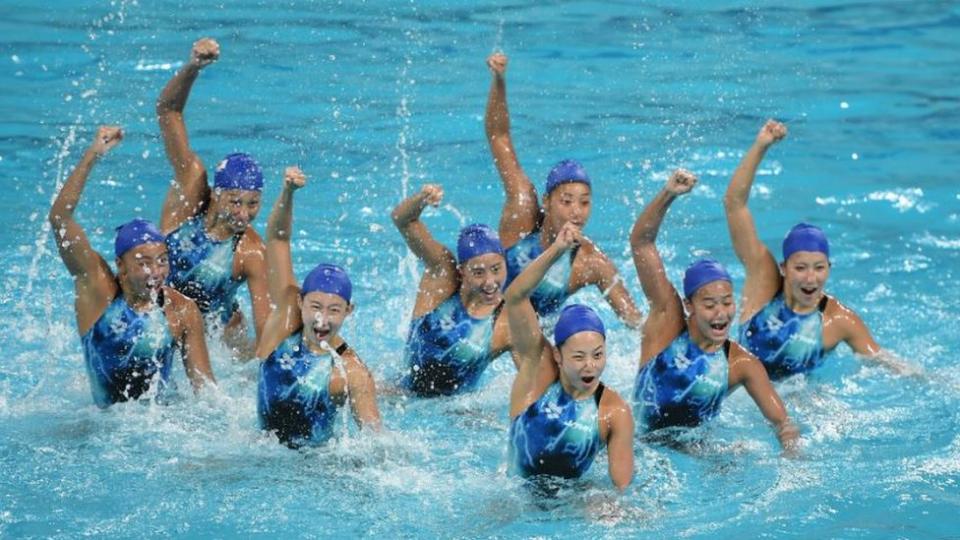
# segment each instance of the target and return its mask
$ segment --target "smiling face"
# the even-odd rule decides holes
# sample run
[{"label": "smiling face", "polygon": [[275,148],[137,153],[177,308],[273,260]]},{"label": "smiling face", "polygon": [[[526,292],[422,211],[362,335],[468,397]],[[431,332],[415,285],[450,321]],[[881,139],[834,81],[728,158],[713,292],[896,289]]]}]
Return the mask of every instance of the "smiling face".
[{"label": "smiling face", "polygon": [[497,253],[486,253],[469,259],[459,267],[461,279],[461,290],[469,301],[476,298],[484,305],[498,305],[502,298],[502,292],[507,276],[505,258]]},{"label": "smiling face", "polygon": [[808,311],[814,309],[822,296],[824,287],[830,273],[830,263],[826,255],[822,252],[796,251],[785,262],[781,263],[781,268],[784,278],[784,289],[788,301],[792,301],[792,307],[802,311]]},{"label": "smiling face", "polygon": [[215,190],[211,199],[212,203],[211,211],[215,213],[219,222],[225,224],[231,234],[239,234],[245,231],[258,214],[261,204],[261,192],[252,190],[228,189],[230,190]]},{"label": "smiling face", "polygon": [[730,328],[736,309],[733,293],[733,287],[731,283],[725,280],[717,280],[704,285],[695,292],[692,298],[684,301],[687,310],[690,315],[690,323],[703,338],[716,345],[721,344],[728,339]]},{"label": "smiling face", "polygon": [[558,361],[561,382],[565,388],[572,389],[574,394],[584,395],[593,393],[597,387],[606,362],[605,347],[605,337],[598,332],[584,331],[572,335],[559,347],[560,357]]},{"label": "smiling face", "polygon": [[559,231],[565,223],[570,222],[582,229],[586,225],[591,213],[592,204],[591,187],[581,182],[567,182],[559,185],[545,198],[545,224],[552,230]]},{"label": "smiling face", "polygon": [[353,306],[344,299],[338,295],[319,291],[313,291],[302,297],[300,304],[303,327],[303,335],[311,349],[318,351],[322,350],[321,343],[325,341],[331,346],[335,346],[334,341],[345,319],[353,311]]},{"label": "smiling face", "polygon": [[163,242],[153,242],[140,245],[130,249],[117,259],[118,276],[122,289],[136,296],[156,295],[164,283],[169,273],[169,263],[167,253],[167,245]]}]

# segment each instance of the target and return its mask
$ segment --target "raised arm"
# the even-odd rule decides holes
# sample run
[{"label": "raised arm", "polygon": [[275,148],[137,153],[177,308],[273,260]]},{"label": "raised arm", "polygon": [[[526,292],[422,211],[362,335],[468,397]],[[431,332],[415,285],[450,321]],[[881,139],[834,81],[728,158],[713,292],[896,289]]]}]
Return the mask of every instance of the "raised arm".
[{"label": "raised arm", "polygon": [[505,73],[507,65],[507,57],[499,52],[488,57],[487,64],[493,76],[485,115],[485,128],[492,155],[503,184],[506,196],[499,227],[499,233],[504,249],[511,247],[523,236],[534,230],[537,224],[539,209],[536,190],[522,169],[517,157],[510,133],[510,119],[506,100]]},{"label": "raised arm", "polygon": [[75,220],[74,213],[91,170],[99,159],[122,140],[123,134],[121,128],[114,126],[100,126],[90,146],[84,153],[80,161],[71,173],[51,207],[48,217],[60,256],[75,282],[78,329],[82,335],[92,325],[116,294],[117,288],[112,271],[104,260],[92,247],[84,230]]},{"label": "raised arm", "polygon": [[265,243],[266,253],[267,279],[270,297],[277,306],[291,288],[299,289],[293,270],[290,243],[290,238],[292,230],[292,220],[294,192],[304,186],[306,182],[306,175],[297,167],[289,167],[285,169],[283,186],[268,218]]},{"label": "raised arm", "polygon": [[414,313],[414,317],[418,317],[431,311],[457,291],[460,284],[453,253],[434,239],[420,217],[426,206],[438,206],[443,197],[443,190],[439,185],[427,184],[422,187],[420,192],[403,200],[392,212],[392,220],[410,249],[426,265],[419,287]]},{"label": "raised arm", "polygon": [[682,330],[685,324],[682,302],[677,291],[667,278],[664,265],[655,242],[660,227],[669,207],[678,196],[688,193],[697,182],[697,177],[690,172],[679,168],[671,176],[664,187],[646,207],[636,221],[631,231],[630,242],[634,262],[642,288],[649,302],[649,314],[643,326],[641,364],[645,362],[663,350]]},{"label": "raised arm", "polygon": [[750,193],[758,167],[769,147],[785,137],[787,133],[786,125],[769,119],[760,130],[754,143],[744,156],[734,173],[724,197],[724,205],[730,236],[737,256],[746,269],[746,280],[743,292],[742,308],[743,318],[754,312],[767,303],[776,293],[780,285],[780,272],[775,258],[765,244],[759,239],[752,215],[747,205]]},{"label": "raised arm", "polygon": [[765,369],[758,359],[736,343],[732,343],[730,350],[730,386],[743,385],[764,416],[772,425],[782,447],[787,454],[794,454],[797,450],[797,444],[799,437],[799,431],[789,418],[783,402],[771,383]]},{"label": "raised arm", "polygon": [[189,61],[170,79],[157,100],[156,111],[168,160],[173,168],[175,179],[164,201],[161,219],[161,229],[166,234],[179,227],[182,223],[202,210],[209,196],[209,191],[204,164],[190,147],[183,112],[192,87],[201,69],[216,61],[219,56],[219,45],[213,39],[203,38],[194,43]]}]

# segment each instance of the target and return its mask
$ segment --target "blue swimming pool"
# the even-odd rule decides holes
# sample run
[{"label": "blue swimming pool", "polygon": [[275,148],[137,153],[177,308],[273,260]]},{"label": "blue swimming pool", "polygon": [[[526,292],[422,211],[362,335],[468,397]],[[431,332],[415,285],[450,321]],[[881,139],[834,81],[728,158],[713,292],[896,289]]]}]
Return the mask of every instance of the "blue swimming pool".
[{"label": "blue swimming pool", "polygon": [[[960,535],[960,339],[956,314],[960,301],[960,189],[952,177],[960,167],[960,7],[951,2],[804,2],[756,7],[723,0],[695,8],[684,2],[388,2],[119,2],[3,2],[0,8],[0,172],[7,194],[0,199],[0,244],[5,261],[0,279],[0,537],[152,536],[608,537],[945,538]],[[624,496],[613,496],[602,456],[582,482],[547,501],[533,498],[506,473],[507,399],[514,370],[507,356],[496,361],[482,390],[465,396],[418,401],[392,393],[379,398],[386,434],[362,438],[351,428],[326,448],[292,452],[256,429],[256,365],[234,365],[215,345],[211,353],[220,388],[194,400],[179,365],[175,372],[185,398],[166,406],[125,404],[102,411],[93,406],[72,310],[72,286],[45,225],[50,202],[100,123],[122,124],[128,136],[94,171],[77,215],[98,251],[110,252],[114,226],[138,214],[156,220],[170,175],[152,110],[159,91],[202,35],[221,42],[221,60],[200,75],[186,112],[193,144],[209,167],[230,151],[254,153],[268,174],[264,201],[273,204],[285,166],[298,163],[311,178],[297,200],[293,249],[298,278],[321,260],[338,261],[353,274],[357,310],[342,331],[386,389],[398,375],[419,269],[389,219],[390,208],[426,181],[444,185],[446,204],[425,219],[438,239],[452,246],[461,223],[498,221],[503,195],[483,134],[483,114],[490,78],[484,59],[497,48],[509,53],[508,90],[518,157],[539,188],[552,164],[565,156],[581,159],[594,181],[594,214],[585,231],[614,259],[637,302],[643,300],[626,244],[632,221],[676,165],[700,173],[700,186],[671,210],[659,239],[669,275],[676,284],[692,256],[708,253],[729,266],[739,287],[744,276],[728,240],[720,199],[731,173],[766,117],[788,121],[790,137],[769,152],[750,202],[764,240],[775,245],[799,219],[819,223],[831,237],[834,267],[828,291],[858,310],[881,344],[927,370],[927,380],[904,379],[855,359],[842,345],[813,376],[788,379],[777,387],[802,431],[802,458],[781,459],[776,440],[744,391],[733,394],[716,422],[689,435],[698,441],[694,455],[647,444],[636,447],[636,477]],[[606,383],[624,395],[631,394],[640,341],[600,302],[611,332]]]}]

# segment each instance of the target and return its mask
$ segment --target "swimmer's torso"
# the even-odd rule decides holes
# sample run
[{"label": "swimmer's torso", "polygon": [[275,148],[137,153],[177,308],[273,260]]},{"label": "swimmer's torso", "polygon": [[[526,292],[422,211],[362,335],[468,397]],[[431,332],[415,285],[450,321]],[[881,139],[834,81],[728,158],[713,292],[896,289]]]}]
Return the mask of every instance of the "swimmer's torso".
[{"label": "swimmer's torso", "polygon": [[[530,300],[536,312],[541,315],[547,315],[557,312],[570,295],[568,291],[575,256],[577,251],[573,250],[568,257],[564,257],[550,268],[544,278],[530,296]],[[534,260],[543,252],[540,242],[540,231],[536,230],[521,239],[515,245],[506,250],[505,257],[507,264],[508,276],[505,286],[509,286],[516,277]]]},{"label": "swimmer's torso", "polygon": [[179,291],[194,300],[201,312],[208,317],[215,317],[222,325],[227,322],[237,308],[235,295],[242,281],[233,278],[234,255],[240,237],[236,236],[220,241],[211,239],[205,229],[202,213],[186,221],[176,230],[166,236],[166,240],[170,262],[170,274],[167,282]]},{"label": "swimmer's torso", "polygon": [[729,342],[713,353],[704,352],[691,340],[686,329],[665,349],[640,369],[636,377],[633,400],[634,414],[640,427],[638,433],[670,426],[694,426],[712,418],[718,414],[729,385],[729,365],[727,355]]},{"label": "swimmer's torso", "polygon": [[[332,354],[316,355],[302,342],[302,333],[298,332],[285,339],[261,364],[258,392],[258,414],[262,429],[274,431],[282,442],[290,444],[322,443],[333,437],[335,416],[338,407],[332,398],[329,390],[334,360]],[[341,355],[348,349],[345,342],[336,351]]]},{"label": "swimmer's torso", "polygon": [[121,292],[111,303],[90,329],[81,339],[88,373],[95,403],[102,408],[114,403],[138,398],[155,383],[161,391],[167,383],[171,369],[175,344],[168,322],[161,306],[156,306],[144,313],[138,313],[128,306]]},{"label": "swimmer's torso", "polygon": [[602,445],[599,424],[599,404],[604,388],[601,382],[593,396],[578,401],[564,391],[560,381],[555,381],[541,397],[513,420],[510,427],[509,462],[510,472],[523,477],[546,475],[568,478],[579,478],[588,470]]},{"label": "swimmer's torso", "polygon": [[459,294],[454,294],[434,310],[412,321],[405,351],[405,363],[409,371],[403,379],[403,386],[420,395],[448,395],[471,390],[476,387],[483,372],[493,360],[492,341],[495,321],[500,310],[499,306],[490,316],[480,319],[472,318],[462,303]]},{"label": "swimmer's torso", "polygon": [[799,314],[788,308],[781,291],[773,299],[742,326],[740,333],[740,342],[762,362],[772,380],[780,379],[796,373],[809,372],[821,365],[825,356],[823,344],[823,312],[829,299],[825,294],[817,309],[808,314]]}]

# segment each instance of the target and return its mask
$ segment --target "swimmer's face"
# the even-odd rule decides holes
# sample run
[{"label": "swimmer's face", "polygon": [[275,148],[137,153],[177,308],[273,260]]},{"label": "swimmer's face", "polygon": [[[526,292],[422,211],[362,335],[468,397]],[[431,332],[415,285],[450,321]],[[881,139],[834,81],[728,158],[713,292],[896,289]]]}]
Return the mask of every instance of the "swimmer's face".
[{"label": "swimmer's face", "polygon": [[545,219],[553,230],[559,230],[565,223],[570,222],[582,229],[590,217],[592,200],[590,186],[581,182],[569,182],[558,185],[545,199]]},{"label": "swimmer's face", "polygon": [[733,286],[729,281],[718,280],[706,284],[695,292],[692,298],[684,301],[687,310],[691,317],[691,324],[695,325],[699,334],[715,344],[721,344],[728,338],[731,325],[736,311],[736,307],[733,295]]},{"label": "swimmer's face", "polygon": [[166,244],[162,242],[155,242],[139,245],[129,250],[117,259],[118,274],[121,282],[125,288],[129,288],[134,294],[144,294],[152,292],[157,293],[164,283],[169,273],[169,264]]},{"label": "swimmer's face", "polygon": [[461,278],[461,287],[465,289],[468,297],[478,297],[484,305],[497,305],[501,301],[503,287],[507,277],[505,257],[495,253],[487,253],[469,259],[459,267]]},{"label": "swimmer's face", "polygon": [[584,331],[571,335],[559,348],[560,356],[558,363],[561,380],[568,386],[581,393],[592,393],[599,383],[600,376],[604,370],[606,361],[604,336],[598,332]]},{"label": "swimmer's face", "polygon": [[215,190],[212,198],[213,202],[213,210],[221,222],[226,223],[232,234],[239,234],[245,231],[257,216],[261,205],[261,192],[250,190],[232,189],[228,190]]},{"label": "swimmer's face", "polygon": [[332,345],[331,340],[336,337],[345,319],[353,310],[353,305],[347,303],[345,299],[335,294],[318,291],[313,291],[302,297],[300,303],[304,337],[318,349],[323,340]]},{"label": "swimmer's face", "polygon": [[781,268],[784,278],[784,288],[801,309],[813,309],[819,301],[823,293],[823,289],[830,273],[830,263],[826,255],[821,252],[799,251],[793,253],[785,262],[781,263]]}]

